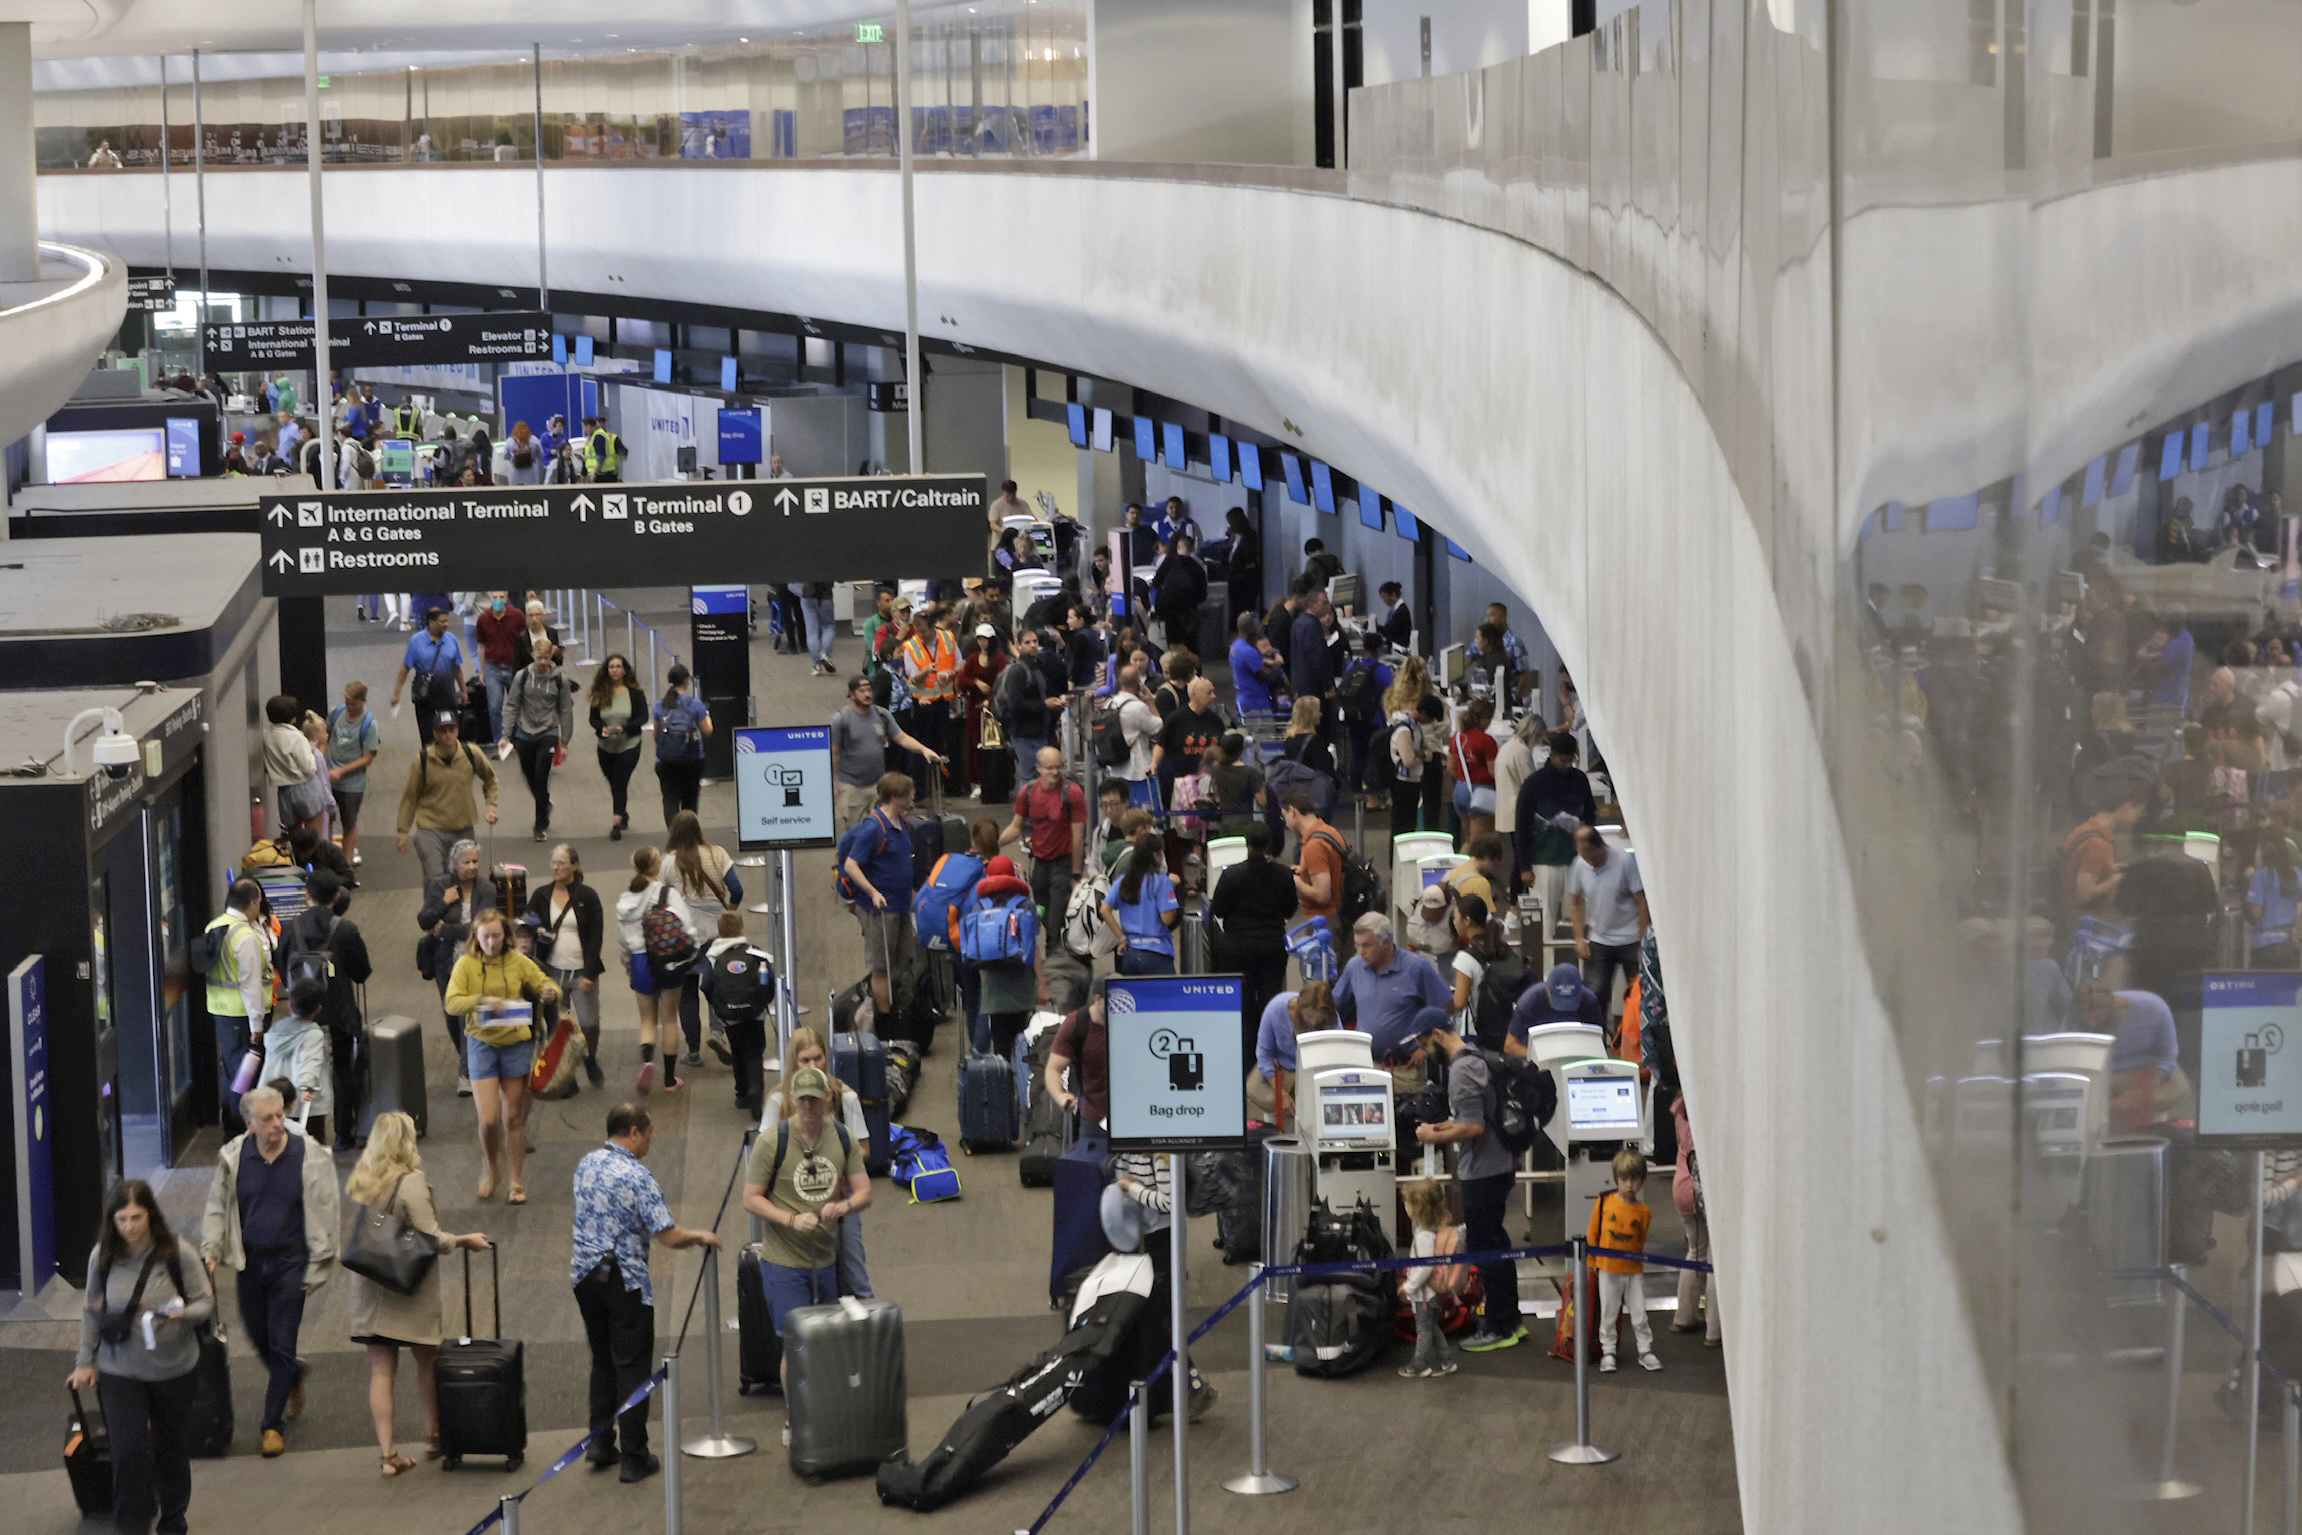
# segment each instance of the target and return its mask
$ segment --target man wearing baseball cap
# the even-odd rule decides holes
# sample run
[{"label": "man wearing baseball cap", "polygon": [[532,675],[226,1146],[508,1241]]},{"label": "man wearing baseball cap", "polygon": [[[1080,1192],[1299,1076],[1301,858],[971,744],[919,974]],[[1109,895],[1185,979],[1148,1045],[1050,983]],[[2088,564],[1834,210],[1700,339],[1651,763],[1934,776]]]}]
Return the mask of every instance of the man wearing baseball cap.
[{"label": "man wearing baseball cap", "polygon": [[764,1221],[761,1273],[776,1336],[784,1336],[787,1315],[799,1307],[832,1301],[838,1295],[838,1224],[850,1213],[867,1207],[872,1197],[862,1149],[828,1111],[829,1081],[821,1068],[804,1067],[788,1076],[782,1090],[791,1107],[790,1116],[756,1140],[747,1169],[743,1199],[746,1210]]},{"label": "man wearing baseball cap", "polygon": [[1542,986],[1528,987],[1514,1008],[1504,1048],[1508,1054],[1527,1055],[1529,1030],[1554,1023],[1582,1023],[1604,1030],[1605,1018],[1600,999],[1583,981],[1577,965],[1562,962],[1551,969]]},{"label": "man wearing baseball cap", "polygon": [[[1434,1051],[1445,1064],[1449,1118],[1416,1127],[1417,1140],[1425,1145],[1455,1146],[1455,1173],[1461,1193],[1467,1249],[1474,1252],[1500,1251],[1512,1245],[1503,1220],[1515,1179],[1514,1160],[1496,1132],[1498,1093],[1485,1053],[1463,1039],[1442,1007],[1424,1007],[1409,1022],[1377,1031],[1373,1043],[1378,1064],[1421,1067]],[[1465,1352],[1502,1350],[1524,1341],[1527,1335],[1518,1307],[1519,1294],[1515,1264],[1507,1261],[1477,1265],[1487,1299],[1475,1331],[1459,1345]]]},{"label": "man wearing baseball cap", "polygon": [[406,854],[412,833],[426,883],[447,873],[449,854],[458,841],[473,837],[475,783],[484,791],[485,819],[490,827],[497,822],[498,779],[485,753],[458,738],[458,716],[453,709],[440,709],[431,716],[431,741],[411,764],[397,819],[397,849]]}]

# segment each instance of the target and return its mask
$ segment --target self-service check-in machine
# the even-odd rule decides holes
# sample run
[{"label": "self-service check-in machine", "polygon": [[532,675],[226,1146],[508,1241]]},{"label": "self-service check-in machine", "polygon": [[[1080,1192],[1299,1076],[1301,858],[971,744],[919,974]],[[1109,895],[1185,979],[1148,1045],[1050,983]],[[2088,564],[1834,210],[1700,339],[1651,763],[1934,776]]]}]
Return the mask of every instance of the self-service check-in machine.
[{"label": "self-service check-in machine", "polygon": [[[1606,1057],[1604,1037],[1600,1028],[1583,1023],[1563,1022],[1530,1028],[1526,1040],[1529,1056],[1537,1067],[1552,1072],[1557,1089],[1557,1100],[1563,1107],[1567,1097],[1563,1067]],[[1563,1157],[1569,1149],[1568,1115],[1556,1111],[1544,1129]]]},{"label": "self-service check-in machine", "polygon": [[2025,1159],[2025,1205],[2057,1215],[2069,1209],[2081,1196],[2086,1159],[2091,1149],[2101,1142],[2107,1126],[2112,1035],[2088,1032],[2066,1031],[2024,1036],[2020,1112],[2028,1142]]},{"label": "self-service check-in machine", "polygon": [[1297,1036],[1297,1126],[1313,1154],[1313,1193],[1333,1211],[1351,1210],[1362,1198],[1388,1223],[1395,1199],[1394,1160],[1394,1083],[1391,1073],[1373,1063],[1371,1035],[1353,1030],[1319,1030]]},{"label": "self-service check-in machine", "polygon": [[1565,1236],[1569,1239],[1585,1233],[1589,1210],[1602,1193],[1613,1187],[1612,1159],[1625,1145],[1635,1145],[1643,1137],[1642,1096],[1637,1065],[1604,1057],[1567,1062],[1553,1069],[1560,1086],[1560,1108],[1552,1123],[1564,1122],[1566,1174],[1564,1213]]}]

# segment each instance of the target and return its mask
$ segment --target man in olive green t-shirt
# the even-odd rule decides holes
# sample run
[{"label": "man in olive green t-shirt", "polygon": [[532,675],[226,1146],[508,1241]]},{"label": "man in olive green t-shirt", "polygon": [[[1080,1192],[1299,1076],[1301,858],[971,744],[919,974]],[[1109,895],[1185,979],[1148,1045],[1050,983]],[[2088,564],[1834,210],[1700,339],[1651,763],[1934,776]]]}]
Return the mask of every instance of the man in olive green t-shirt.
[{"label": "man in olive green t-shirt", "polygon": [[806,1067],[793,1074],[787,1088],[793,1112],[773,1133],[761,1135],[755,1144],[746,1173],[743,1206],[764,1222],[761,1272],[775,1333],[782,1338],[788,1313],[802,1306],[828,1303],[837,1297],[838,1222],[869,1205],[871,1194],[862,1148],[828,1112],[829,1082],[820,1068]]}]

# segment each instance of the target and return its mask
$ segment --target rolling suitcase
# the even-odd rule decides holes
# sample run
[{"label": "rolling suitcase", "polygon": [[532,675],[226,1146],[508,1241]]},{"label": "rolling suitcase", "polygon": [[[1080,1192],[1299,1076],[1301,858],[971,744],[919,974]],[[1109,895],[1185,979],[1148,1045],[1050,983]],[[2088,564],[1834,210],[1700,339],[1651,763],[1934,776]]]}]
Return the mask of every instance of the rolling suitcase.
[{"label": "rolling suitcase", "polygon": [[234,1433],[235,1422],[227,1348],[221,1331],[213,1321],[199,1329],[199,1356],[196,1368],[187,1436],[187,1453],[194,1458],[221,1458],[229,1454]]},{"label": "rolling suitcase", "polygon": [[871,1177],[885,1177],[890,1163],[887,1064],[884,1046],[875,1034],[862,1031],[835,1032],[831,1041],[831,1062],[833,1074],[857,1094],[862,1104],[867,1134],[866,1169]]},{"label": "rolling suitcase", "polygon": [[1016,767],[1013,752],[1002,747],[984,747],[979,754],[981,802],[987,806],[1011,803],[1014,797],[1016,782]]},{"label": "rolling suitcase", "polygon": [[959,1140],[964,1152],[1012,1150],[1017,1143],[1019,1123],[1015,1068],[1011,1060],[992,1053],[971,1051],[960,1061],[957,1080]]},{"label": "rolling suitcase", "polygon": [[1079,1277],[1110,1250],[1101,1220],[1100,1205],[1110,1148],[1101,1129],[1083,1129],[1071,1146],[1056,1159],[1050,1178],[1054,1192],[1049,1293],[1052,1306],[1061,1308]]},{"label": "rolling suitcase", "polygon": [[792,1470],[810,1479],[857,1471],[874,1471],[882,1462],[907,1450],[907,1391],[902,1313],[894,1302],[843,1297],[836,1304],[799,1308],[787,1316],[789,1454]]},{"label": "rolling suitcase", "polygon": [[739,1337],[738,1395],[757,1392],[781,1394],[782,1341],[774,1332],[762,1274],[760,1247],[755,1243],[743,1247],[737,1262],[737,1318]]},{"label": "rolling suitcase", "polygon": [[424,1071],[422,1032],[417,1022],[401,1015],[378,1020],[369,1031],[368,1050],[369,1077],[367,1098],[359,1123],[359,1134],[365,1139],[377,1115],[391,1110],[409,1113],[420,1137],[428,1131],[428,1100]]},{"label": "rolling suitcase", "polygon": [[500,1250],[490,1248],[495,1338],[473,1337],[471,1252],[464,1253],[466,1327],[463,1336],[442,1342],[434,1369],[443,1470],[455,1470],[466,1455],[504,1456],[506,1470],[517,1470],[523,1462],[527,1431],[524,1395],[524,1351],[521,1342],[501,1339]]},{"label": "rolling suitcase", "polygon": [[84,1517],[109,1513],[113,1507],[114,1493],[108,1431],[100,1412],[89,1411],[76,1389],[71,1392],[73,1408],[68,1420],[64,1460],[74,1500]]},{"label": "rolling suitcase", "polygon": [[491,875],[504,911],[515,915],[526,910],[528,901],[528,871],[523,864],[508,863],[494,867]]}]

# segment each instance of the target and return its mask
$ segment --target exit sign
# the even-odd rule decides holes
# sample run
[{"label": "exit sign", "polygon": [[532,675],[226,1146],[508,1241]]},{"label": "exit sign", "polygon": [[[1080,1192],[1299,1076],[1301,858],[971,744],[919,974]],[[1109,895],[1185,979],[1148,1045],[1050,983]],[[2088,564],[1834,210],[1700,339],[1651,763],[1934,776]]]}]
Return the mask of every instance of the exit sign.
[{"label": "exit sign", "polygon": [[321,89],[325,89],[330,88],[331,81],[329,76],[325,74],[316,75],[316,88]]},{"label": "exit sign", "polygon": [[856,42],[864,44],[877,44],[884,42],[884,29],[882,24],[877,22],[859,22],[855,26]]}]

